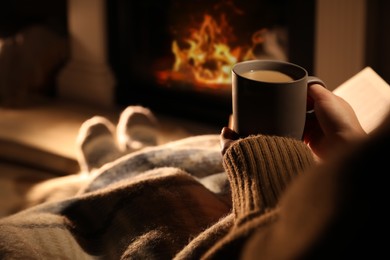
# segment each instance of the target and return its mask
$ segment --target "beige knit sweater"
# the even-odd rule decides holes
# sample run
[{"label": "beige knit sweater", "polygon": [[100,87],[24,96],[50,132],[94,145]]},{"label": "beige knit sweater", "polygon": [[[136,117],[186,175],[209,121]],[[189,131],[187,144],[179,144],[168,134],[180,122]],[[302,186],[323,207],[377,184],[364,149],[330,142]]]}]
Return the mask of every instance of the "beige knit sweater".
[{"label": "beige knit sweater", "polygon": [[200,235],[181,252],[177,255],[176,259],[197,259],[201,258],[208,259],[236,259],[240,256],[243,246],[247,240],[256,229],[269,225],[277,219],[277,206],[280,197],[291,181],[298,175],[303,172],[314,164],[312,153],[303,142],[289,138],[265,136],[251,136],[240,140],[227,150],[224,157],[224,166],[228,175],[232,194],[232,213]]}]

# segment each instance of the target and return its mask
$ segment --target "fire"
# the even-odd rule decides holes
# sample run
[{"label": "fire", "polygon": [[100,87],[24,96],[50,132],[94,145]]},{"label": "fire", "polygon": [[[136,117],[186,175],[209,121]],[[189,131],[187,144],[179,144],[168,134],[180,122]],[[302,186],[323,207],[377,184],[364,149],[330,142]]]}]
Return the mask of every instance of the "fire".
[{"label": "fire", "polygon": [[190,29],[189,37],[181,40],[174,40],[171,48],[175,58],[175,61],[171,70],[158,72],[157,76],[159,81],[163,83],[172,82],[177,82],[188,83],[196,87],[216,89],[217,88],[228,88],[231,83],[231,68],[236,62],[255,58],[254,49],[256,46],[264,42],[265,38],[266,29],[262,29],[254,33],[252,37],[252,46],[239,46],[234,48],[229,45],[234,37],[233,30],[229,25],[225,15],[221,14],[219,24],[211,15],[205,14],[203,21],[198,29]]},{"label": "fire", "polygon": [[181,49],[176,41],[173,41],[172,50],[175,56],[175,62],[173,67],[173,71],[182,73],[188,75],[192,75],[195,81],[208,86],[212,86],[215,84],[230,84],[230,70],[232,65],[237,62],[241,51],[241,48],[230,50],[227,37],[224,33],[225,29],[229,29],[225,16],[222,16],[220,27],[217,23],[210,15],[205,15],[199,30],[195,30],[191,33],[191,37],[185,41],[189,44],[189,48],[185,48]]}]

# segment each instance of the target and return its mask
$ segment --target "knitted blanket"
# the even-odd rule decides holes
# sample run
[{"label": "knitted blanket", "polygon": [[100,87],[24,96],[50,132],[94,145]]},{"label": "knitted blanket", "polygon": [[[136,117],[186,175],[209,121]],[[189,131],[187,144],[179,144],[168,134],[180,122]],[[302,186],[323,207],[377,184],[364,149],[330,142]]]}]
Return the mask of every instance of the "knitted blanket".
[{"label": "knitted blanket", "polygon": [[231,209],[231,200],[228,181],[223,168],[218,135],[204,135],[192,137],[125,155],[117,160],[105,165],[97,171],[89,175],[81,174],[52,179],[36,185],[29,193],[26,209],[15,214],[0,219],[0,259],[123,259],[128,258],[151,259],[172,259],[196,236],[228,214]]}]

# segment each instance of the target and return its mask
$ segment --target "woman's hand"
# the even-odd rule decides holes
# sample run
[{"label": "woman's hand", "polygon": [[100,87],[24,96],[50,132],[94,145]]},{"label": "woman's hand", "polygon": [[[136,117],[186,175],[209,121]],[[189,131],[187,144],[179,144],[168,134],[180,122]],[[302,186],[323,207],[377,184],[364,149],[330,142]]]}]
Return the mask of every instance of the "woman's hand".
[{"label": "woman's hand", "polygon": [[223,127],[223,128],[220,135],[220,139],[221,149],[222,155],[224,155],[227,149],[235,142],[239,139],[239,135],[234,131],[231,129],[227,127]]},{"label": "woman's hand", "polygon": [[327,89],[317,84],[313,84],[308,89],[308,97],[312,100],[315,113],[308,117],[306,122],[304,136],[304,141],[319,158],[323,159],[333,150],[340,146],[349,143],[367,136],[360,123],[352,107],[342,98],[336,95]]},{"label": "woman's hand", "polygon": [[[315,155],[321,159],[327,158],[328,154],[339,147],[363,138],[367,136],[358,119],[352,107],[343,99],[322,86],[318,84],[313,84],[308,89],[308,95],[311,100],[315,113],[311,114],[307,119],[303,138],[304,142],[309,146]],[[221,132],[220,137],[222,155],[235,142],[239,139],[239,135],[234,131],[228,127],[224,127]]]}]

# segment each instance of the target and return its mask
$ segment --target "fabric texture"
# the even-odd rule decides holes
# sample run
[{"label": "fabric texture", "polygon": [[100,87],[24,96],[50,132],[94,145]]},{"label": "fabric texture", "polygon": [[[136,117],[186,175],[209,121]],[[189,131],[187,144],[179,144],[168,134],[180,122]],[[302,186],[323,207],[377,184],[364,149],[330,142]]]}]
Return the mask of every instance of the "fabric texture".
[{"label": "fabric texture", "polygon": [[0,259],[9,259],[341,259],[363,257],[372,259],[387,255],[386,241],[378,235],[388,230],[387,195],[387,182],[382,180],[388,170],[386,149],[390,146],[389,117],[385,124],[368,139],[355,145],[335,152],[335,156],[326,164],[317,164],[307,146],[298,140],[280,137],[256,135],[241,139],[233,144],[222,157],[220,151],[218,135],[197,136],[154,147],[149,147],[130,153],[104,165],[92,174],[69,176],[68,181],[51,182],[52,187],[35,199],[26,210],[0,219]]},{"label": "fabric texture", "polygon": [[[105,259],[137,258],[148,259],[197,258],[208,252],[211,247],[224,238],[233,225],[232,209],[230,184],[253,178],[255,167],[243,176],[229,169],[227,176],[223,167],[218,134],[192,137],[155,147],[146,148],[123,156],[116,160],[103,166],[96,174],[89,177],[73,176],[81,180],[72,184],[80,187],[76,194],[42,203],[11,216],[0,220],[0,255],[3,259],[20,258],[47,259],[51,258],[80,259],[100,258]],[[276,198],[295,174],[310,164],[310,153],[307,148],[301,145],[306,156],[297,167],[287,166],[292,171],[275,179],[279,183],[274,191],[265,189],[265,198],[251,198],[256,208],[250,210],[257,214],[264,212],[266,208],[275,206]],[[288,145],[291,140],[281,139],[281,146],[287,145],[282,151],[277,151],[277,145],[263,146],[261,140],[270,145],[272,138],[260,137],[255,146],[269,157],[277,153],[280,159],[293,160],[293,166],[299,151],[294,145]],[[249,187],[234,185],[234,205],[246,207],[250,205],[240,193]],[[234,153],[241,148],[245,157],[247,139],[229,152],[229,165],[235,164]],[[252,185],[268,185],[268,180],[259,179]],[[53,196],[64,188],[59,184],[56,192],[44,196]],[[252,155],[248,152],[248,158],[240,156],[240,160],[253,160]],[[235,215],[241,210],[237,208]],[[239,160],[239,164],[246,163]]]},{"label": "fabric texture", "polygon": [[[89,259],[93,258],[118,259],[128,256],[145,259],[169,259],[187,244],[189,240],[228,213],[230,209],[230,196],[227,179],[220,181],[221,185],[214,193],[200,182],[204,178],[209,178],[224,172],[220,153],[218,136],[208,135],[190,138],[129,154],[103,166],[97,173],[88,176],[80,175],[72,176],[74,181],[67,184],[80,188],[76,194],[68,194],[61,199],[58,195],[54,201],[47,198],[46,204],[39,200],[40,204],[0,220],[0,259],[31,259]],[[53,193],[45,193],[46,197],[55,196],[65,187],[63,182],[58,182],[52,188]]]}]

